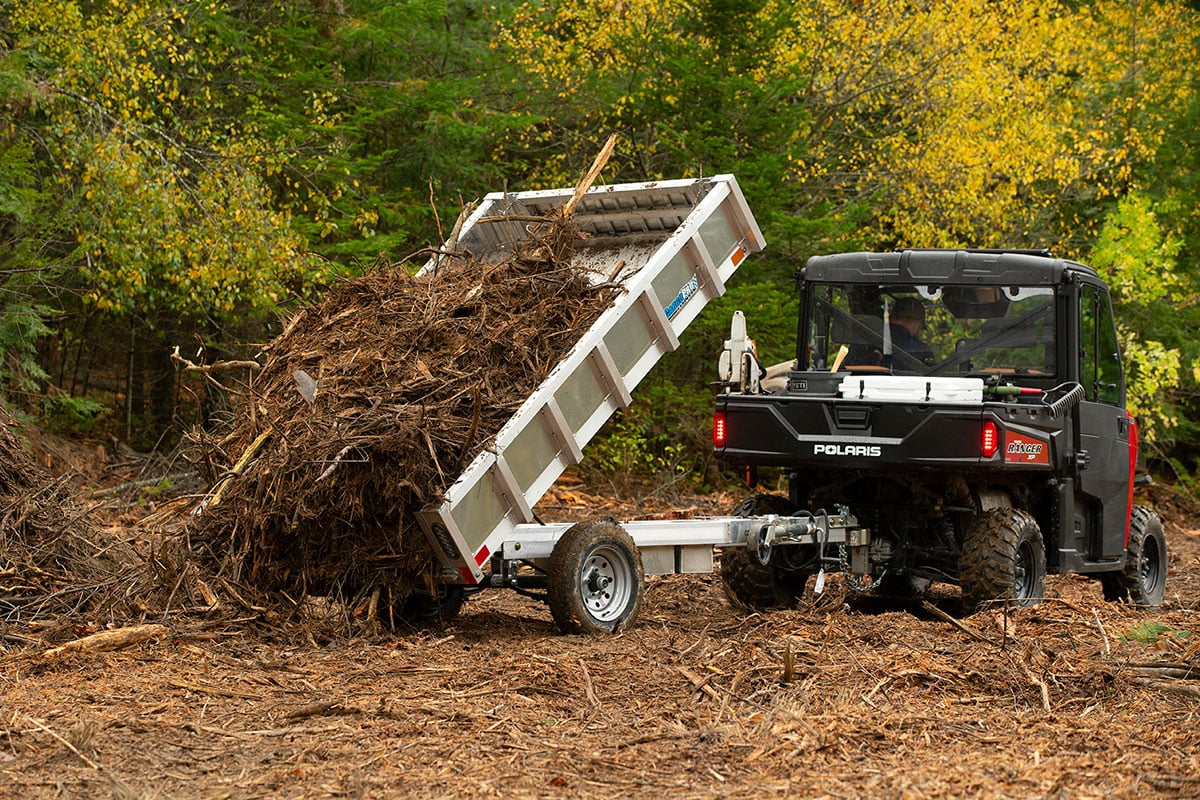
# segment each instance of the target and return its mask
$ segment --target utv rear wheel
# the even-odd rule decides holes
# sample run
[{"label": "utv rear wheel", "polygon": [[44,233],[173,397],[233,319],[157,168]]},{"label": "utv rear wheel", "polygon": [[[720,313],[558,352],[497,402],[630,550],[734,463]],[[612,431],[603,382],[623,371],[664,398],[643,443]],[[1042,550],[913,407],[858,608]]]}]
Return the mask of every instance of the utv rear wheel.
[{"label": "utv rear wheel", "polygon": [[633,621],[639,611],[644,581],[644,573],[640,552],[628,534],[615,522],[602,520],[579,523],[568,529],[554,546],[548,565],[547,601],[554,619],[560,630],[568,634],[601,634],[617,632]]},{"label": "utv rear wheel", "polygon": [[1131,519],[1125,568],[1120,572],[1103,574],[1101,578],[1105,599],[1112,601],[1126,600],[1137,606],[1155,607],[1161,604],[1165,595],[1167,572],[1167,549],[1161,520],[1155,512],[1143,506],[1134,506]]},{"label": "utv rear wheel", "polygon": [[[779,563],[784,554],[777,549],[770,564],[763,566],[750,546],[724,547],[720,557],[720,575],[726,596],[735,607],[753,611],[794,607],[804,592],[810,573],[791,570]],[[790,501],[778,495],[763,494],[748,498],[737,506],[732,513],[736,516],[790,515],[795,509]]]},{"label": "utv rear wheel", "polygon": [[1044,542],[1036,520],[1026,512],[1013,508],[994,508],[977,516],[974,522],[966,532],[959,562],[959,574],[965,610],[969,613],[981,610],[992,601],[1001,600],[1023,607],[1037,605],[1045,595],[1046,557]]}]

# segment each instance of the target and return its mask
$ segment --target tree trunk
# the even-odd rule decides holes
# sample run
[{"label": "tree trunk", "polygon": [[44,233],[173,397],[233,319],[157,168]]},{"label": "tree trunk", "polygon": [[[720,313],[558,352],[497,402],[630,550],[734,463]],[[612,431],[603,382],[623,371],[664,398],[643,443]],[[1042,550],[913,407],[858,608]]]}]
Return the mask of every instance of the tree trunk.
[{"label": "tree trunk", "polygon": [[150,341],[150,348],[147,353],[147,367],[150,386],[150,405],[153,434],[157,440],[173,426],[175,420],[176,378],[175,367],[170,357],[171,350],[163,339],[162,330]]},{"label": "tree trunk", "polygon": [[132,445],[134,437],[135,420],[142,421],[145,417],[145,361],[144,356],[146,333],[146,327],[138,321],[132,321],[130,330],[131,338],[129,352],[129,371],[127,383],[126,426],[126,440]]}]

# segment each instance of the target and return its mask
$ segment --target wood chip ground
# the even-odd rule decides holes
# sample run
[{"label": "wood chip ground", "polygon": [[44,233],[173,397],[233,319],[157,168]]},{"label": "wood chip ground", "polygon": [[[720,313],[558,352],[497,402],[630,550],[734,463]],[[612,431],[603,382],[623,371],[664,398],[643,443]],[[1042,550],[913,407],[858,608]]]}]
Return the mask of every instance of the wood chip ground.
[{"label": "wood chip ground", "polygon": [[[747,616],[730,608],[714,575],[651,579],[639,624],[616,637],[568,637],[556,633],[546,608],[508,592],[474,598],[449,628],[389,635],[331,636],[321,625],[278,622],[267,611],[180,609],[163,620],[170,632],[119,650],[42,657],[41,648],[12,640],[0,662],[0,798],[305,798],[480,797],[1143,798],[1193,798],[1200,790],[1200,515],[1163,494],[1171,556],[1167,604],[1149,612],[1103,602],[1097,583],[1076,577],[1051,577],[1047,602],[1037,608],[961,616],[956,589],[936,585],[930,603],[959,621],[953,625],[921,605],[849,599],[832,579],[825,595],[794,610]],[[719,513],[736,497],[677,498],[672,506],[620,505],[575,484],[550,493],[540,510],[546,518]]]}]

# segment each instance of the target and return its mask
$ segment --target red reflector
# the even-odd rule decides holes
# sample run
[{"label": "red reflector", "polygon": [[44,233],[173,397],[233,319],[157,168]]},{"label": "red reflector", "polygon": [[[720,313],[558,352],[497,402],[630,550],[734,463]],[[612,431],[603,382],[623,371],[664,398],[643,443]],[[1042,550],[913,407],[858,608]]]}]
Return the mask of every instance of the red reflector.
[{"label": "red reflector", "polygon": [[721,447],[725,446],[726,440],[726,422],[724,413],[719,412],[714,415],[713,426],[713,439],[714,447]]},{"label": "red reflector", "polygon": [[998,450],[999,433],[996,425],[993,421],[988,421],[983,424],[980,444],[982,458],[990,458],[995,455]]}]

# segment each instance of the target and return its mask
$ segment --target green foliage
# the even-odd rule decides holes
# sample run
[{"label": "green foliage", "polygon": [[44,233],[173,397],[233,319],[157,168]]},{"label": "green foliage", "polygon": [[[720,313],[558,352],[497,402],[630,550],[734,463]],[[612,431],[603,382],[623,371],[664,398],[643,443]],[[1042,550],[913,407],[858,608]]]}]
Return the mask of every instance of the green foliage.
[{"label": "green foliage", "polygon": [[1113,294],[1122,349],[1129,373],[1128,407],[1141,420],[1143,436],[1150,443],[1168,441],[1179,423],[1177,407],[1184,376],[1181,346],[1191,337],[1178,312],[1191,279],[1178,275],[1176,258],[1182,244],[1178,239],[1163,231],[1148,196],[1136,193],[1121,198],[1106,218],[1090,255],[1090,262],[1106,280]]},{"label": "green foliage", "polygon": [[[77,244],[62,255],[78,263],[83,295],[103,310],[152,320],[162,312],[219,320],[268,310],[328,271],[329,263],[312,257],[312,245],[332,256],[371,262],[383,250],[402,255],[434,230],[431,197],[449,191],[451,203],[500,182],[481,143],[501,119],[476,98],[493,57],[487,46],[488,21],[473,3],[363,3],[349,13],[330,6],[322,17],[290,2],[238,5],[215,1],[129,3],[122,0],[83,5],[46,0],[15,5],[8,18],[14,51],[24,56],[30,78],[44,86],[27,122],[44,149],[40,155],[57,174],[52,190],[66,198],[63,240]],[[0,75],[0,87],[24,85],[21,65]],[[0,214],[20,199],[0,180]],[[452,221],[458,208],[442,208]]]},{"label": "green foliage", "polygon": [[160,498],[168,495],[174,487],[173,482],[167,477],[165,477],[153,485],[141,487],[138,492],[137,503],[142,506],[147,506],[152,504]]},{"label": "green foliage", "polygon": [[710,394],[702,396],[687,387],[682,388],[663,378],[651,376],[641,384],[630,407],[617,413],[587,447],[581,469],[584,473],[604,480],[615,490],[623,493],[650,479],[666,483],[686,481],[693,487],[706,487],[711,479],[711,429],[712,407]]},{"label": "green foliage", "polygon": [[[29,142],[13,136],[11,130],[9,136],[0,136],[0,230],[9,229],[28,224],[34,216],[41,196],[35,185],[33,155]],[[4,95],[5,87],[0,86],[0,107],[13,101]],[[0,77],[4,74],[0,69]]]},{"label": "green foliage", "polygon": [[11,393],[44,389],[49,341],[82,342],[81,321],[96,313],[153,352],[198,338],[260,339],[276,308],[386,253],[401,258],[440,237],[465,202],[487,191],[572,185],[609,133],[619,133],[619,148],[601,179],[608,182],[735,173],[767,238],[768,250],[750,259],[650,378],[594,460],[645,471],[706,470],[710,380],[733,310],[743,309],[765,365],[793,358],[796,322],[792,275],[814,253],[904,245],[1043,246],[1094,263],[1112,283],[1131,377],[1131,399],[1148,441],[1181,464],[1200,437],[1200,340],[1195,266],[1200,246],[1198,16],[1193,4],[1178,2],[1023,3],[1016,0],[933,0],[910,4],[832,0],[599,0],[591,3],[454,0],[312,2],[0,0],[0,377]]},{"label": "green foliage", "polygon": [[221,39],[227,12],[222,3],[200,0],[181,5],[162,2],[130,3],[115,1],[87,6],[55,2],[23,2],[11,17],[13,37],[46,87],[28,124],[38,127],[45,163],[56,171],[53,187],[69,200],[60,238],[75,242],[58,255],[78,263],[79,290],[89,303],[115,314],[153,319],[164,313],[200,319],[267,311],[318,267],[305,253],[305,245],[290,227],[287,210],[276,210],[262,178],[272,167],[268,146],[245,121],[220,118],[226,108],[241,108],[250,93],[221,76],[239,75],[246,63],[240,53],[223,49]]},{"label": "green foliage", "polygon": [[646,413],[644,409],[631,409],[632,413],[620,412],[604,435],[589,452],[589,463],[602,470],[608,472],[620,472],[643,477],[665,473],[671,475],[685,471],[685,466],[678,460],[681,454],[679,445],[652,442],[645,427]]},{"label": "green foliage", "polygon": [[0,314],[0,394],[12,401],[28,397],[37,397],[50,377],[38,360],[37,341],[50,332],[38,310],[23,301],[5,307]]},{"label": "green foliage", "polygon": [[42,316],[49,313],[49,309],[36,307],[25,301],[18,300],[5,306],[0,317],[0,354],[4,355],[0,366],[0,381],[11,390],[29,394],[39,391],[42,383],[49,377],[36,360],[36,342],[50,331],[43,321]]},{"label": "green foliage", "polygon": [[19,133],[13,121],[33,102],[33,89],[26,79],[22,60],[0,49],[0,205],[0,391],[11,397],[14,393],[29,395],[38,392],[48,376],[37,360],[37,340],[50,332],[42,318],[53,311],[34,300],[39,273],[36,249],[28,245],[27,240],[37,232],[39,208],[47,199],[38,186],[36,161],[31,143]]},{"label": "green foliage", "polygon": [[230,46],[244,50],[247,79],[256,91],[245,106],[257,132],[287,157],[273,159],[271,178],[278,203],[293,215],[297,229],[324,255],[347,262],[371,263],[381,251],[399,258],[436,238],[436,214],[452,222],[463,202],[498,187],[508,175],[491,161],[485,142],[509,124],[507,113],[497,113],[487,101],[491,86],[508,67],[488,43],[495,15],[503,13],[504,4],[485,9],[475,2],[424,1],[408,3],[362,2],[316,21],[308,7],[287,3],[247,6],[231,12],[229,22]]},{"label": "green foliage", "polygon": [[[153,415],[142,408],[141,364],[124,381],[134,400],[133,416],[160,425],[170,418],[172,376],[161,355],[175,345],[258,318],[270,325],[276,309],[385,251],[398,258],[435,238],[438,214],[452,223],[462,201],[498,186],[501,175],[483,143],[510,116],[485,102],[489,76],[505,63],[487,44],[494,19],[475,2],[316,4],[277,2],[244,4],[213,0],[81,3],[59,0],[0,3],[0,251],[0,283],[9,268],[28,276],[35,303],[44,299],[65,326],[99,311],[130,326],[147,363],[146,387],[157,387]],[[7,363],[27,364],[32,329],[25,314],[6,324],[23,349],[10,351]]]},{"label": "green foliage", "polygon": [[50,430],[80,435],[92,434],[109,412],[109,407],[105,404],[88,397],[75,397],[58,392],[53,392],[46,395],[43,404],[41,423]]},{"label": "green foliage", "polygon": [[750,203],[769,221],[776,211],[791,216],[802,203],[799,184],[789,180],[791,156],[803,133],[811,128],[811,110],[797,100],[809,82],[806,74],[781,60],[797,14],[789,6],[761,1],[684,3],[677,0],[637,3],[608,0],[596,3],[526,3],[496,37],[505,54],[525,72],[514,79],[515,111],[537,106],[525,125],[507,130],[498,150],[511,175],[532,187],[572,184],[611,132],[618,132],[622,142],[605,175],[607,180],[697,177],[727,172],[736,173]]},{"label": "green foliage", "polygon": [[1177,301],[1180,297],[1181,281],[1174,271],[1181,243],[1174,237],[1163,232],[1149,198],[1141,193],[1132,193],[1119,200],[1115,208],[1108,215],[1092,249],[1090,262],[1103,273],[1116,300],[1129,305],[1131,310],[1147,307],[1151,303],[1161,300]]},{"label": "green foliage", "polygon": [[1189,638],[1192,634],[1189,630],[1175,629],[1160,621],[1154,620],[1148,620],[1124,633],[1120,637],[1122,641],[1133,641],[1147,643],[1156,643],[1163,639],[1180,640]]}]

